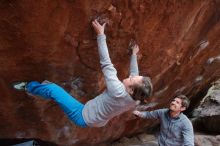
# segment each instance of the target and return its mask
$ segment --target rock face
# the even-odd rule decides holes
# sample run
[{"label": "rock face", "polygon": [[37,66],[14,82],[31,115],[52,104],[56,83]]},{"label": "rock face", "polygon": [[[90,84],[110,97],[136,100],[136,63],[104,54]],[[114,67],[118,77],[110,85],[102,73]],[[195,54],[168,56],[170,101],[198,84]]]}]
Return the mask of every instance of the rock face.
[{"label": "rock face", "polygon": [[[146,134],[142,134],[138,135],[134,136],[136,137],[132,137],[126,138],[128,137],[123,137],[123,138],[109,145],[112,146],[158,146],[158,144],[155,136],[154,135]],[[208,135],[201,133],[195,133],[194,142],[195,140],[195,146],[219,146],[220,142],[220,135]]]},{"label": "rock face", "polygon": [[68,120],[57,105],[52,101],[46,101],[39,98],[32,98],[23,93],[12,90],[11,82],[22,80],[33,80],[42,81],[46,79],[59,84],[63,86],[83,103],[93,98],[105,88],[102,74],[100,68],[95,35],[91,27],[91,20],[96,18],[100,21],[109,23],[106,31],[110,55],[117,70],[120,79],[127,77],[129,65],[128,45],[131,40],[135,40],[140,45],[139,62],[140,74],[151,76],[154,87],[154,96],[148,101],[156,103],[153,109],[165,107],[174,95],[181,93],[185,94],[195,101],[200,100],[199,93],[205,89],[209,83],[220,77],[220,39],[220,0],[193,0],[189,1],[173,0],[136,1],[120,0],[105,1],[99,0],[85,0],[81,1],[71,0],[41,0],[37,1],[23,0],[0,0],[0,76],[1,99],[0,106],[0,138],[29,138],[33,137],[63,145],[90,145],[106,141],[111,141],[120,137],[142,131],[143,127],[150,127],[155,121],[135,119],[129,112],[113,119],[104,128],[90,128],[82,129],[77,127]]},{"label": "rock face", "polygon": [[108,145],[111,146],[158,146],[157,140],[155,136],[151,134],[146,134],[142,133],[144,134],[140,134],[133,137],[128,138],[126,137],[121,138],[121,139],[116,141],[111,144]]},{"label": "rock face", "polygon": [[205,130],[211,132],[220,133],[220,124],[219,126],[220,118],[220,80],[216,80],[218,81],[214,82],[204,98],[201,102],[199,106],[195,109],[193,113],[194,117],[196,117],[194,121],[194,126],[199,129],[201,130]]},{"label": "rock face", "polygon": [[195,146],[219,146],[220,142],[220,135],[212,136],[210,135],[200,134],[199,133],[195,135]]}]

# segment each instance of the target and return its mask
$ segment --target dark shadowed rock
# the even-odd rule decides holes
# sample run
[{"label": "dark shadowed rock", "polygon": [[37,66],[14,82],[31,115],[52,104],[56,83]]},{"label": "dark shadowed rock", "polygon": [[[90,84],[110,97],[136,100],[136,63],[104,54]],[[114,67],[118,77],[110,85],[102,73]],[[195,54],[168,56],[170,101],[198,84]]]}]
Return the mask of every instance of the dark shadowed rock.
[{"label": "dark shadowed rock", "polygon": [[194,127],[201,130],[205,130],[211,132],[220,133],[220,124],[219,126],[220,120],[220,80],[218,80],[214,82],[208,91],[206,95],[203,99],[198,107],[194,110],[193,115],[195,118],[193,124],[194,122]]}]

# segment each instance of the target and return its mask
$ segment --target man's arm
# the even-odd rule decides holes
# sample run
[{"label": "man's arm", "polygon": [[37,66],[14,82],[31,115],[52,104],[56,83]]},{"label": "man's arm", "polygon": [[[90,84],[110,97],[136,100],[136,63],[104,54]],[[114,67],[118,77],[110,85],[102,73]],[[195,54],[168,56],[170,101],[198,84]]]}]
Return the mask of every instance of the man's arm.
[{"label": "man's arm", "polygon": [[139,50],[139,49],[138,45],[133,45],[135,46],[131,46],[132,52],[130,63],[130,76],[135,76],[139,75],[139,72],[137,60],[137,54]]},{"label": "man's arm", "polygon": [[106,85],[108,94],[109,94],[114,97],[122,97],[125,92],[126,94],[123,84],[119,80],[117,76],[117,72],[112,63],[110,58],[106,41],[106,37],[104,33],[105,24],[101,25],[95,20],[92,24],[93,24],[94,30],[95,30],[97,34],[98,52],[99,52],[101,68],[104,75]]},{"label": "man's arm", "polygon": [[139,117],[147,119],[159,119],[160,118],[163,113],[164,115],[164,109],[160,109],[158,110],[150,111],[146,111],[142,112],[138,111],[137,110],[133,111],[133,115],[134,114]]},{"label": "man's arm", "polygon": [[194,136],[192,123],[188,120],[186,120],[188,121],[184,123],[182,134],[183,134],[183,146],[194,146]]}]

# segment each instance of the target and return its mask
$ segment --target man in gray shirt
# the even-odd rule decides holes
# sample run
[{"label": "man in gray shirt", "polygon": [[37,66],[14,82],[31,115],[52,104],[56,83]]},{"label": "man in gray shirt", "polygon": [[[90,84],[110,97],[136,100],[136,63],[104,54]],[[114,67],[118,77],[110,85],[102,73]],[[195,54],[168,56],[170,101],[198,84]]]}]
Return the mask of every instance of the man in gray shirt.
[{"label": "man in gray shirt", "polygon": [[62,88],[55,83],[47,82],[40,83],[35,81],[29,82],[19,82],[14,84],[14,88],[18,90],[24,90],[29,94],[41,96],[45,99],[53,99],[63,110],[66,115],[77,125],[83,127],[101,127],[106,125],[109,120],[118,115],[124,112],[135,108],[137,101],[143,102],[145,98],[151,95],[153,89],[150,78],[148,77],[139,76],[139,73],[137,63],[137,55],[136,55],[139,50],[137,45],[132,46],[132,51],[130,69],[130,77],[125,79],[121,82],[117,76],[117,72],[112,63],[110,59],[106,42],[106,37],[104,33],[105,24],[101,25],[95,19],[92,23],[94,29],[97,34],[98,50],[102,72],[103,72],[106,85],[106,90],[102,93],[93,99],[89,101],[84,105],[74,98],[69,94]]},{"label": "man in gray shirt", "polygon": [[180,96],[175,97],[170,104],[169,109],[159,109],[159,110],[140,112],[142,111],[134,111],[133,113],[139,117],[143,118],[152,119],[159,119],[160,121],[160,133],[158,137],[158,142],[160,146],[194,146],[194,140],[193,127],[191,121],[181,112],[188,108],[190,102],[188,98],[187,97],[183,95],[178,95]]}]

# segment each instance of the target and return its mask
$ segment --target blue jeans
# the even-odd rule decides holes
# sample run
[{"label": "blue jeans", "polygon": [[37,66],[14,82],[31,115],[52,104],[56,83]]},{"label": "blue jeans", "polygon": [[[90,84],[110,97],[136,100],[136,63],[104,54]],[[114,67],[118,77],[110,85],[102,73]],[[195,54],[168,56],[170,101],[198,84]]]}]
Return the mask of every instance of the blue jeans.
[{"label": "blue jeans", "polygon": [[35,95],[40,96],[46,99],[52,99],[61,107],[64,112],[69,118],[72,121],[77,125],[81,127],[87,127],[82,115],[82,111],[84,107],[84,105],[74,98],[69,94],[62,88],[54,83],[42,84],[38,83],[40,82],[32,81],[27,84],[27,91],[32,94]]}]

